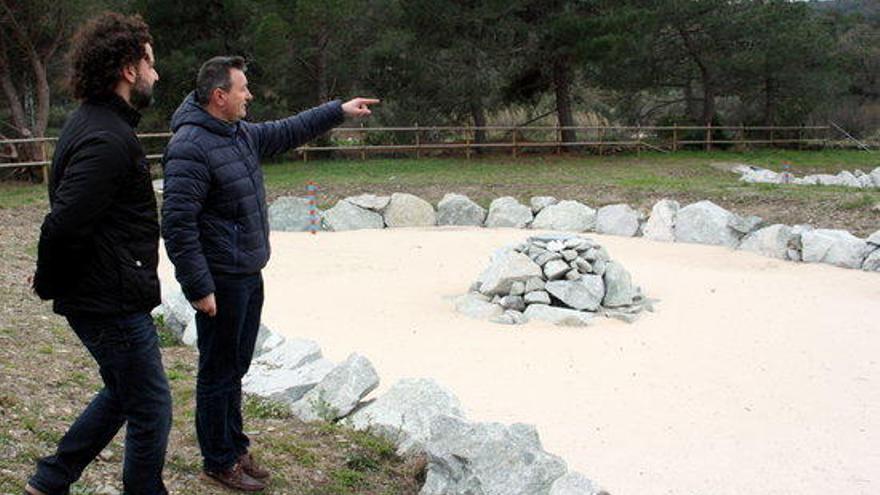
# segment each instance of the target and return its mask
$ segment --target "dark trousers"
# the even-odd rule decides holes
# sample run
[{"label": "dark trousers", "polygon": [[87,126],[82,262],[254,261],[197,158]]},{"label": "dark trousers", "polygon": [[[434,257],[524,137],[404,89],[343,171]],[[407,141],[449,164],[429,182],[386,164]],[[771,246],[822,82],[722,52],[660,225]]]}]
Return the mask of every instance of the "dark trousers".
[{"label": "dark trousers", "polygon": [[83,470],[105,447],[113,438],[121,427],[127,422],[123,473],[124,493],[129,494],[166,494],[162,473],[172,415],[171,394],[162,363],[156,331],[149,313],[138,313],[121,317],[68,317],[69,324],[97,362],[104,386],[73,424],[58,444],[56,454],[39,460],[36,474],[29,480],[30,486],[51,495],[68,493],[69,486],[79,478]]},{"label": "dark trousers", "polygon": [[206,471],[217,472],[227,469],[234,465],[239,457],[248,451],[250,441],[243,431],[241,407],[242,403],[241,380],[249,369],[259,328],[264,296],[262,275],[258,273],[249,275],[234,275],[214,274],[217,314],[212,318],[201,312],[196,315],[199,355],[199,366],[196,395],[196,429],[203,460],[203,467]]}]

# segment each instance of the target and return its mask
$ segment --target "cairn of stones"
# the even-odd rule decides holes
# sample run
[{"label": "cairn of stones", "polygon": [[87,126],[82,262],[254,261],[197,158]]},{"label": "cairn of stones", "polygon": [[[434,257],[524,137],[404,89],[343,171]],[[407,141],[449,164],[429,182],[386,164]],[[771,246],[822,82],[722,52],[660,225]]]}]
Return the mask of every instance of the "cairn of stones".
[{"label": "cairn of stones", "polygon": [[596,315],[615,318],[628,322],[634,322],[644,310],[653,310],[651,302],[633,282],[629,273],[619,262],[613,260],[605,248],[592,239],[572,234],[549,234],[529,237],[525,242],[515,246],[501,249],[493,255],[490,265],[472,285],[469,292],[456,301],[457,310],[466,315],[503,324],[520,324],[532,320],[540,320],[564,326],[584,326],[590,324]]}]

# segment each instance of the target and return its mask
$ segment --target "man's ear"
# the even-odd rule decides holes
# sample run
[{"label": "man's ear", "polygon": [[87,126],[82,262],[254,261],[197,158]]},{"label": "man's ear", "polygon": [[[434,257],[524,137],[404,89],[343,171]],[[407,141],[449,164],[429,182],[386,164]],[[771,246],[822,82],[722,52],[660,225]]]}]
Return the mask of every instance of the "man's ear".
[{"label": "man's ear", "polygon": [[122,78],[130,84],[134,84],[137,78],[137,70],[135,66],[131,64],[122,67]]},{"label": "man's ear", "polygon": [[214,88],[211,93],[211,100],[216,102],[218,105],[222,106],[226,101],[226,95],[224,91],[220,88]]}]

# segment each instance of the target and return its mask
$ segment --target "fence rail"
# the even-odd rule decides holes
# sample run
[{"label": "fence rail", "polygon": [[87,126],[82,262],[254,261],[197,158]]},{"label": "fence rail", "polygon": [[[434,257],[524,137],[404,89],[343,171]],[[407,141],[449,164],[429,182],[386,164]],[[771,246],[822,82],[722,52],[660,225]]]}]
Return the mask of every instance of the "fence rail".
[{"label": "fence rail", "polygon": [[[825,147],[831,145],[834,128],[830,126],[628,126],[417,126],[408,127],[345,127],[333,129],[329,134],[333,145],[303,146],[294,151],[304,160],[308,160],[310,154],[329,152],[352,153],[366,159],[367,154],[414,152],[419,159],[425,152],[450,151],[463,151],[467,158],[480,151],[507,149],[514,157],[526,151],[553,148],[558,152],[570,148],[586,149],[601,154],[627,150],[677,151],[683,148],[695,147],[709,151],[716,147],[735,147],[742,149],[757,146]],[[24,145],[30,145],[32,149],[27,155],[37,160],[0,162],[0,169],[42,167],[45,180],[57,138],[0,139],[0,152],[10,148],[12,152],[0,157],[16,157],[15,149]],[[143,133],[138,135],[145,143],[157,139],[169,139],[172,133]],[[147,159],[153,161],[160,159],[162,153],[147,153]],[[156,151],[156,145],[151,145],[147,150]]]}]

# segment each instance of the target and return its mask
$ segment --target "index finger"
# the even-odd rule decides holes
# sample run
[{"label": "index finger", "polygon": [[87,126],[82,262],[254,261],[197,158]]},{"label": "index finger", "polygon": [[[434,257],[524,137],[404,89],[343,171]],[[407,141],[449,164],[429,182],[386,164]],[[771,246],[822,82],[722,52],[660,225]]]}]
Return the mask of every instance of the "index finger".
[{"label": "index finger", "polygon": [[359,98],[361,104],[376,104],[380,103],[380,99],[364,98]]}]

